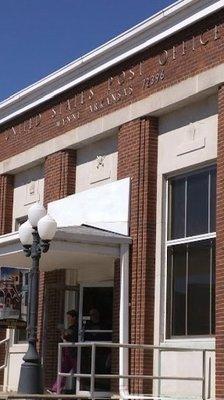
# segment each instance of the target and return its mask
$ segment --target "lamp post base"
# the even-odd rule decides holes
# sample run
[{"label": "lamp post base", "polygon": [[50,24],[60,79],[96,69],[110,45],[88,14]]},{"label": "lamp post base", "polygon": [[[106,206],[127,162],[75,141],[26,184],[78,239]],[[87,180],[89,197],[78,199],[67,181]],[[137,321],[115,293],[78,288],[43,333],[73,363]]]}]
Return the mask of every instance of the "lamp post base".
[{"label": "lamp post base", "polygon": [[18,393],[27,394],[43,394],[44,390],[43,385],[43,369],[41,363],[29,362],[25,361],[21,366],[20,376],[18,389]]}]

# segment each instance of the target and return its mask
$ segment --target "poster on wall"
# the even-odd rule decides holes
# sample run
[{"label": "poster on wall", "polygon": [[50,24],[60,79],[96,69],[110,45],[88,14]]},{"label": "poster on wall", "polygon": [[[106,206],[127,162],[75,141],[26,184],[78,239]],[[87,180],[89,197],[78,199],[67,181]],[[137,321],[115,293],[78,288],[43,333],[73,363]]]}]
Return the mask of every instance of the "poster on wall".
[{"label": "poster on wall", "polygon": [[10,267],[0,267],[0,327],[11,328],[22,328],[26,327],[27,312],[28,300],[28,271],[23,269],[19,269]]}]

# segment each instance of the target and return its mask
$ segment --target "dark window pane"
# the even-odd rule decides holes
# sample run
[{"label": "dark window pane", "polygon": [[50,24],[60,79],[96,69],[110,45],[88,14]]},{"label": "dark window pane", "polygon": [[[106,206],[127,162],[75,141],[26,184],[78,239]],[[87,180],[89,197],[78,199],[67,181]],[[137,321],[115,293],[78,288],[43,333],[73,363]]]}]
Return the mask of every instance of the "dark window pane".
[{"label": "dark window pane", "polygon": [[172,277],[173,273],[173,269],[172,264],[173,266],[173,260],[172,256],[173,252],[173,247],[168,247],[167,252],[167,289],[166,300],[167,298],[166,305],[166,314],[167,312],[166,319],[166,336],[169,337],[171,336],[172,332],[172,296],[173,292],[172,285],[173,279]]},{"label": "dark window pane", "polygon": [[15,330],[14,343],[22,343],[26,342],[27,338],[27,335],[26,328],[20,328],[22,329],[17,329]]},{"label": "dark window pane", "polygon": [[211,334],[215,334],[215,271],[216,255],[216,251],[215,240],[213,240],[212,251],[212,270],[211,289]]},{"label": "dark window pane", "polygon": [[187,182],[187,236],[192,236],[202,234],[208,232],[208,172],[205,172],[188,177]]},{"label": "dark window pane", "polygon": [[173,248],[173,283],[172,306],[172,335],[184,335],[185,333],[186,306],[186,245],[180,245]]},{"label": "dark window pane", "polygon": [[188,324],[187,335],[202,335],[210,333],[210,241],[206,241],[193,243],[188,246],[188,310],[187,314]]},{"label": "dark window pane", "polygon": [[216,172],[217,171],[213,170],[211,172],[211,182],[210,201],[210,232],[215,232],[216,230]]},{"label": "dark window pane", "polygon": [[25,292],[25,306],[28,306],[28,292]]},{"label": "dark window pane", "polygon": [[170,199],[171,203],[170,212],[170,225],[171,229],[169,231],[169,239],[174,239],[181,238],[185,236],[185,179],[176,179],[171,182],[170,191]]}]

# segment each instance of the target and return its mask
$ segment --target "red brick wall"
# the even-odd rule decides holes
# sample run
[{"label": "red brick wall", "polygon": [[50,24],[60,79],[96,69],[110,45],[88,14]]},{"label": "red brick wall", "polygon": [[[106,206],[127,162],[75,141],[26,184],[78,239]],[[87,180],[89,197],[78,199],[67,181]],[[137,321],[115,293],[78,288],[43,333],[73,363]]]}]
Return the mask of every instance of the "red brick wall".
[{"label": "red brick wall", "polygon": [[[114,277],[113,300],[113,334],[112,341],[115,343],[119,343],[119,337],[120,303],[120,259],[116,259],[114,263]],[[111,361],[112,366],[111,370],[113,374],[118,374],[119,372],[119,349],[115,347],[112,351],[112,358],[111,356],[112,363]],[[114,392],[118,393],[118,389],[119,387],[117,378],[116,380],[111,380],[111,390]]]},{"label": "red brick wall", "polygon": [[4,234],[9,233],[12,231],[12,220],[13,198],[13,176],[11,175],[0,175],[0,235]]},{"label": "red brick wall", "polygon": [[[157,119],[149,117],[144,119],[138,119],[126,124],[121,127],[118,138],[118,178],[131,177],[131,205],[130,228],[130,234],[133,240],[130,270],[131,275],[130,284],[130,299],[131,303],[130,316],[130,339],[132,343],[140,343],[153,344],[154,297],[155,263],[156,210],[156,190],[157,168],[157,136],[158,130]],[[141,352],[133,351],[131,357],[131,372],[135,374],[152,372],[152,354],[145,354]],[[144,386],[142,382],[136,380],[132,387],[136,392],[141,392]]]},{"label": "red brick wall", "polygon": [[[39,348],[40,351],[45,350],[42,355],[45,371],[45,383],[48,387],[56,376],[57,356],[57,346],[59,337],[59,333],[56,329],[55,323],[58,321],[58,313],[60,298],[59,294],[57,297],[55,289],[49,304],[46,306],[45,301],[45,291],[49,288],[49,284],[62,285],[65,283],[65,271],[63,270],[50,272],[40,273],[39,302],[38,328]],[[44,201],[46,207],[49,202],[65,197],[74,193],[75,192],[76,160],[76,151],[67,149],[53,154],[47,157],[45,161],[45,171],[44,176],[45,180],[44,189]],[[45,306],[51,309],[49,324],[49,328],[47,331],[47,337],[44,338],[45,342],[43,342],[43,324],[44,310]]]},{"label": "red brick wall", "polygon": [[[39,108],[28,113],[2,127],[0,132],[0,146],[1,150],[0,161],[8,158],[38,144],[55,137],[75,127],[79,126],[141,99],[201,72],[224,62],[224,9],[216,13],[169,38],[123,62],[100,75],[70,90],[45,104]],[[165,49],[168,55],[167,64],[160,66],[159,60]],[[101,103],[104,99],[104,106],[98,110],[91,112],[90,105]],[[108,91],[108,79],[113,78],[112,85]],[[112,101],[110,93],[116,94],[116,101]],[[79,111],[79,118],[74,119],[71,114],[75,115]],[[144,78],[149,79],[149,85],[144,84]],[[164,78],[157,81],[157,73]],[[41,122],[37,115],[41,113]],[[106,99],[109,95],[109,106]],[[218,32],[214,27],[218,25]],[[125,73],[125,81],[122,81]]]},{"label": "red brick wall", "polygon": [[50,387],[55,379],[57,372],[57,355],[58,343],[60,340],[60,332],[58,328],[58,324],[62,324],[64,321],[64,313],[65,311],[64,306],[65,294],[63,287],[65,284],[65,270],[57,270],[55,271],[45,273],[44,286],[44,324],[43,329],[42,348],[44,371],[44,378],[46,387]]},{"label": "red brick wall", "polygon": [[[144,51],[80,86],[72,89],[47,103],[2,127],[0,133],[1,161],[64,133],[71,129],[107,114],[134,102],[217,65],[224,62],[224,9],[197,23],[151,48]],[[130,287],[131,291],[131,329],[130,338],[132,342],[153,343],[154,272],[155,241],[157,138],[157,121],[153,118],[135,120],[122,126],[119,133],[118,144],[119,157],[118,164],[118,179],[131,176],[132,180],[131,217],[131,234],[133,238]],[[53,154],[45,160],[45,204],[75,192],[75,158],[72,149]],[[222,224],[217,224],[217,324],[216,328],[217,346],[217,395],[223,396],[224,388],[224,358],[223,354],[224,336],[222,309],[223,296],[222,275],[223,252],[222,247]],[[222,170],[223,166],[223,89],[219,91],[219,133],[217,221],[222,221],[224,199]],[[4,191],[9,189],[9,197],[11,198],[10,184],[5,186],[5,178],[0,179],[0,213],[3,209],[0,219],[0,234],[12,230],[7,215],[10,211],[11,201],[6,203]],[[108,94],[108,80],[113,76],[113,93],[117,93],[131,88],[130,94],[122,96],[119,100],[97,111],[91,112],[90,107],[94,102],[105,98]],[[136,352],[131,356],[131,372],[136,373],[152,370],[152,358]],[[41,274],[40,279],[39,327],[38,336],[42,337],[42,322],[44,298],[44,289],[48,274]],[[73,113],[79,112],[81,118],[61,123],[62,118],[72,115],[66,99],[72,103]],[[167,51],[168,59],[166,65],[160,67],[159,60],[163,48]],[[165,76],[153,85],[151,77],[163,71]],[[135,381],[134,390],[141,391],[143,384]],[[150,78],[150,86],[144,86],[144,78]],[[126,81],[122,83],[123,71],[126,75]],[[41,122],[35,116],[41,113]],[[55,117],[51,107],[58,113]],[[90,90],[94,91],[94,98],[92,98]],[[219,26],[218,33],[215,29],[215,25]],[[55,281],[59,278],[56,272]],[[53,275],[48,278],[53,281]],[[175,46],[175,58],[173,51]]]},{"label": "red brick wall", "polygon": [[218,96],[218,146],[217,169],[217,214],[216,229],[217,233],[216,250],[216,394],[217,398],[224,398],[224,267],[224,245],[223,247],[224,239],[224,167],[224,85],[219,89]]},{"label": "red brick wall", "polygon": [[55,200],[60,199],[67,196],[72,194],[75,192],[76,162],[76,154],[74,150],[67,149],[62,151],[55,153],[47,157],[45,163],[45,176],[44,174],[45,182],[45,187],[44,200],[45,204]]},{"label": "red brick wall", "polygon": [[[12,220],[13,200],[13,176],[9,175],[0,175],[0,235],[8,233],[12,231]],[[1,345],[0,352],[0,365],[4,364],[5,353]],[[6,338],[6,331],[4,328],[0,328],[0,341]],[[0,385],[4,384],[3,383],[4,371],[0,371]]]}]

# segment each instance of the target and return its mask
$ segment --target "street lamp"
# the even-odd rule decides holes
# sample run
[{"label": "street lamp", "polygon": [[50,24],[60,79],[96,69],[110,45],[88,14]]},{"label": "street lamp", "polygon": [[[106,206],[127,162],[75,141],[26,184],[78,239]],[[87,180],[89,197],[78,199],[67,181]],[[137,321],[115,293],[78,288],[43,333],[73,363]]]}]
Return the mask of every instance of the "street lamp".
[{"label": "street lamp", "polygon": [[20,376],[18,390],[19,393],[28,394],[43,394],[43,378],[42,367],[40,357],[36,349],[37,331],[38,303],[39,283],[39,262],[42,252],[44,253],[48,251],[50,243],[56,232],[57,226],[56,221],[47,214],[45,208],[37,202],[28,210],[28,220],[19,227],[19,236],[26,256],[32,258],[32,267],[29,274],[29,291],[27,331],[28,333],[28,350],[23,358],[24,362],[21,366]]}]

